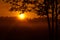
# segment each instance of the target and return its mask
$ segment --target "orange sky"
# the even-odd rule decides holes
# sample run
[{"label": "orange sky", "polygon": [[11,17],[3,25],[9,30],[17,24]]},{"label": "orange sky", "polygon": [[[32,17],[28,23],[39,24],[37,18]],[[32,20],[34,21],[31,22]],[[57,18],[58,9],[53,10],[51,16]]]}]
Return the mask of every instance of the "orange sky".
[{"label": "orange sky", "polygon": [[[12,17],[19,15],[19,12],[11,12],[9,11],[10,5],[7,3],[5,3],[0,0],[0,16],[14,16]],[[26,16],[29,16],[29,18],[38,18],[39,16],[37,14],[33,13],[24,13],[28,15]]]},{"label": "orange sky", "polygon": [[[5,3],[0,0],[0,16],[14,16],[12,17],[19,15],[19,12],[10,12],[9,9],[11,5],[10,5],[7,3]],[[38,18],[39,16],[37,14],[33,13],[29,12],[31,13],[24,13],[28,15],[26,16],[29,16],[29,18]]]}]

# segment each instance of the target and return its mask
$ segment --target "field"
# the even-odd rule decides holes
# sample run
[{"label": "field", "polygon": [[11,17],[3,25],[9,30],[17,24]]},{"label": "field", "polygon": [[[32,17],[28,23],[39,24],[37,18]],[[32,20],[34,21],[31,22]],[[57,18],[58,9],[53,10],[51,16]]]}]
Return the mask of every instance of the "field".
[{"label": "field", "polygon": [[[49,33],[48,28],[48,24],[46,19],[41,19],[27,20],[23,21],[16,19],[18,18],[8,17],[0,17],[0,36],[2,40],[39,40],[37,39],[42,40],[49,40]],[[59,30],[59,29],[58,28],[58,30]],[[59,34],[58,33],[58,35],[59,35]]]}]

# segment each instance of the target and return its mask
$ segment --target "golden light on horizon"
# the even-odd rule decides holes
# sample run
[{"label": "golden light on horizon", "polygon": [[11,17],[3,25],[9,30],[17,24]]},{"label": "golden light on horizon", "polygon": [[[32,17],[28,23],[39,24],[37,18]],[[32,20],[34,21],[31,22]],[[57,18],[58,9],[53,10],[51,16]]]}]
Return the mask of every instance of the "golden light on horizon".
[{"label": "golden light on horizon", "polygon": [[25,19],[25,14],[20,14],[18,17],[21,19]]},{"label": "golden light on horizon", "polygon": [[[22,13],[21,11],[19,12],[17,12],[17,16],[19,20],[25,20],[30,19],[39,18],[41,16],[39,16],[34,12],[26,12]],[[21,13],[21,14],[20,15],[20,13]]]}]

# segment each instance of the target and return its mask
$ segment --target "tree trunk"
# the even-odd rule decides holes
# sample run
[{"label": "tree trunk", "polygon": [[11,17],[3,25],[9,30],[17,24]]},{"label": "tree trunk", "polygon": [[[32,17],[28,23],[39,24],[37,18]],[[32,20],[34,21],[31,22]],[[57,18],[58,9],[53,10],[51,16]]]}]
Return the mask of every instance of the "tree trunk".
[{"label": "tree trunk", "polygon": [[49,3],[48,5],[48,0],[44,0],[45,4],[45,9],[47,16],[48,25],[49,35],[49,40],[51,40],[51,31],[50,22],[48,13],[48,9]]},{"label": "tree trunk", "polygon": [[58,5],[57,1],[58,0],[54,1],[56,2],[56,40],[58,40],[58,18],[57,7],[57,3]]}]

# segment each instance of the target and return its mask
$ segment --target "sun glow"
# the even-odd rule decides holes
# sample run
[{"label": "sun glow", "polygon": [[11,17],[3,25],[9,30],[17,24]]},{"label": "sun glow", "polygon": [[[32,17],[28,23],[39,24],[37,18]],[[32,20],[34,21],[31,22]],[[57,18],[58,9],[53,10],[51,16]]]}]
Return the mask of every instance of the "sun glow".
[{"label": "sun glow", "polygon": [[25,19],[25,14],[20,14],[19,17],[21,19]]},{"label": "sun glow", "polygon": [[[21,13],[23,12],[18,12],[18,15],[17,16],[19,20],[23,20],[32,19],[40,17],[40,15],[39,17],[36,13],[35,15],[35,12],[27,12]],[[19,14],[20,13],[22,14]]]}]

